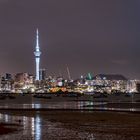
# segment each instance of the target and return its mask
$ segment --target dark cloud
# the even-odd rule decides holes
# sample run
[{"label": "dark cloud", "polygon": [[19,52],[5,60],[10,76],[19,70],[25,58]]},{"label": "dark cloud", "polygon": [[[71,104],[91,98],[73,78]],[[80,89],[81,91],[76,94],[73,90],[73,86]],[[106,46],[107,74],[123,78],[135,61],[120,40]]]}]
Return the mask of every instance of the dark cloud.
[{"label": "dark cloud", "polygon": [[34,73],[34,55],[33,53],[35,45],[35,32],[36,28],[39,28],[40,38],[40,46],[42,51],[41,62],[41,66],[47,69],[48,74],[57,74],[61,71],[66,74],[66,65],[68,65],[73,77],[75,77],[91,72],[94,74],[101,73],[120,73],[132,78],[140,78],[139,72],[140,70],[140,65],[139,61],[140,57],[140,19],[139,12],[140,14],[140,2],[136,0],[118,0],[116,1],[110,0],[42,0],[0,0],[0,63],[0,73],[9,72],[14,73],[24,71]]}]

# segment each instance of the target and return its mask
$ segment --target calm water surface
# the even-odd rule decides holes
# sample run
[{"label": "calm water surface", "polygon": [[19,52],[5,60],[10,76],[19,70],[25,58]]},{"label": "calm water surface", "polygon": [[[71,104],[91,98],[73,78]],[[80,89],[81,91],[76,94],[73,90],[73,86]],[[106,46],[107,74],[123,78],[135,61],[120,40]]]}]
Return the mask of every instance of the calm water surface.
[{"label": "calm water surface", "polygon": [[[0,100],[0,108],[26,108],[24,109],[28,108],[37,109],[41,108],[52,109],[96,109],[113,110],[119,110],[126,111],[124,110],[131,111],[140,111],[140,108],[133,108],[135,107],[127,108],[110,108],[112,107],[108,108],[103,105],[108,103],[104,102],[100,102],[84,101],[76,101],[75,102],[76,98],[66,97],[65,98],[61,97],[53,97],[53,99],[41,99],[35,98],[30,95],[23,96],[19,95],[20,96],[14,96],[17,98],[13,99],[9,99],[8,96],[6,99],[2,100]],[[94,105],[96,106],[93,106]]]}]

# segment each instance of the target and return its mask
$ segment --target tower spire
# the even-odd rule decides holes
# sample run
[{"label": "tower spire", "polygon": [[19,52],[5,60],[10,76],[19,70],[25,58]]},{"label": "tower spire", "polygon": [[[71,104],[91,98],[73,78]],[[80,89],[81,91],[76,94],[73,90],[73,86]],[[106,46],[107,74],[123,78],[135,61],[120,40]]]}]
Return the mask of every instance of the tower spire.
[{"label": "tower spire", "polygon": [[40,57],[41,53],[39,45],[39,36],[38,27],[36,30],[36,45],[34,55],[35,55],[36,67],[36,80],[40,80],[39,77],[40,61]]},{"label": "tower spire", "polygon": [[39,50],[39,36],[38,27],[36,30],[36,50]]}]

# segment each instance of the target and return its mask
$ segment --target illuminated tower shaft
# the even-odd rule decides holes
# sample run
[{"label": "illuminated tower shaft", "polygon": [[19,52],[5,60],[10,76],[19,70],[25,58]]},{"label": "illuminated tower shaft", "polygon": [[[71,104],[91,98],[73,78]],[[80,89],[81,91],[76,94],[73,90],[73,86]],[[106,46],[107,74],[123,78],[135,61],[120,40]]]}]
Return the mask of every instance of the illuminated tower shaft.
[{"label": "illuminated tower shaft", "polygon": [[39,77],[40,61],[40,57],[41,53],[39,45],[39,35],[38,30],[37,28],[36,35],[36,46],[34,54],[35,55],[36,67],[36,80],[40,80]]}]

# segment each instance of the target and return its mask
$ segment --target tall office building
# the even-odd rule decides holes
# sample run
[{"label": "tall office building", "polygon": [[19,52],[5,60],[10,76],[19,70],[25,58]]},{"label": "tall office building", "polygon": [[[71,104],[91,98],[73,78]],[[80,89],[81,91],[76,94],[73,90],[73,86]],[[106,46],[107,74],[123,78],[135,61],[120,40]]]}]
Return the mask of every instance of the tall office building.
[{"label": "tall office building", "polygon": [[39,79],[41,80],[45,80],[46,76],[46,70],[44,69],[40,69],[39,74]]},{"label": "tall office building", "polygon": [[39,45],[39,33],[37,28],[36,35],[36,45],[34,55],[35,55],[36,69],[36,80],[40,80],[39,74],[40,66],[40,57],[41,53]]}]

